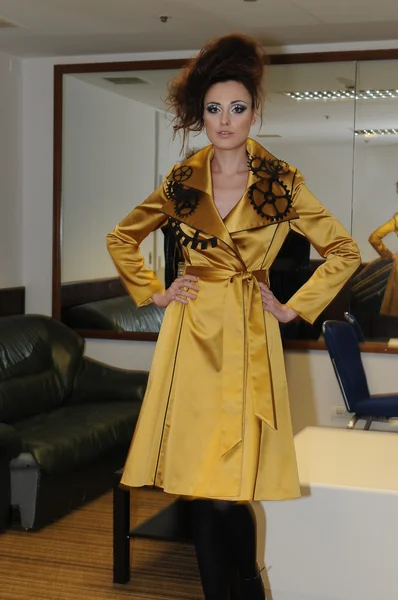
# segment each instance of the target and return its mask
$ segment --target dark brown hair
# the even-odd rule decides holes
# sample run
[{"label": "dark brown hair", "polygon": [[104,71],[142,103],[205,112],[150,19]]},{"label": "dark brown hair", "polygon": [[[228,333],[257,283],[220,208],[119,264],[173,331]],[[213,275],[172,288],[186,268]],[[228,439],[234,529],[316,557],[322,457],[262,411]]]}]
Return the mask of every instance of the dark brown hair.
[{"label": "dark brown hair", "polygon": [[169,108],[174,115],[173,125],[175,133],[183,129],[184,142],[189,131],[200,132],[203,128],[203,111],[204,97],[207,91],[213,84],[226,81],[237,81],[244,85],[251,95],[253,108],[261,110],[263,99],[262,81],[263,77],[265,56],[260,46],[250,37],[240,34],[231,34],[210,41],[204,46],[196,57],[191,60],[169,84],[169,92],[166,102]]}]

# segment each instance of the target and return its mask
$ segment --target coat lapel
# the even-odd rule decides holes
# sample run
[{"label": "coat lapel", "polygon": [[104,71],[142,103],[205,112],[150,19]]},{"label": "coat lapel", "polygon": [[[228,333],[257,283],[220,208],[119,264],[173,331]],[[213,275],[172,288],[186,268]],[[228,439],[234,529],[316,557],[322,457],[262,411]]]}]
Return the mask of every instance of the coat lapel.
[{"label": "coat lapel", "polygon": [[292,207],[292,194],[293,182],[296,170],[283,161],[279,160],[252,139],[248,139],[247,147],[249,170],[248,182],[245,194],[225,219],[225,224],[230,233],[258,228],[298,218],[296,211]]},{"label": "coat lapel", "polygon": [[179,165],[175,166],[167,176],[165,184],[168,199],[162,207],[163,213],[198,230],[221,240],[234,250],[240,258],[239,250],[231,237],[231,233],[267,226],[276,223],[298,218],[296,211],[292,207],[292,190],[295,170],[273,156],[259,144],[249,138],[247,145],[249,172],[246,191],[240,200],[223,221],[214,203],[212,186],[211,163],[214,152],[213,146],[209,145]]},{"label": "coat lapel", "polygon": [[213,146],[209,145],[179,165],[173,168],[166,178],[166,192],[168,200],[161,209],[163,213],[200,231],[222,240],[240,256],[239,251],[231,237],[213,201],[211,168],[210,164],[214,153]]}]

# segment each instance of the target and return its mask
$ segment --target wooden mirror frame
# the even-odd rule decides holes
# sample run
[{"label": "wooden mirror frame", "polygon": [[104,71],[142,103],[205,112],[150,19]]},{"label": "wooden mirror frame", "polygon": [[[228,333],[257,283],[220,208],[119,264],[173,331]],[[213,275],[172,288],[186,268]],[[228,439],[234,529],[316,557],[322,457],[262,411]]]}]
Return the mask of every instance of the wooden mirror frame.
[{"label": "wooden mirror frame", "polygon": [[[121,62],[104,62],[54,65],[54,117],[53,152],[53,249],[52,290],[52,316],[57,319],[61,319],[61,204],[62,170],[63,118],[63,75],[68,74],[107,72],[115,72],[147,70],[178,69],[185,65],[187,59],[172,59],[166,60],[131,61]],[[380,49],[382,50],[345,51],[313,53],[281,54],[268,56],[266,63],[270,65],[302,64],[334,62],[346,62],[388,60],[398,60],[398,49]],[[159,333],[147,332],[121,332],[101,330],[76,330],[84,338],[150,341],[156,341]],[[325,342],[317,340],[284,340],[285,349],[302,350],[326,350]],[[361,343],[361,350],[365,352],[398,354],[398,347],[391,347],[383,342],[371,342]]]}]

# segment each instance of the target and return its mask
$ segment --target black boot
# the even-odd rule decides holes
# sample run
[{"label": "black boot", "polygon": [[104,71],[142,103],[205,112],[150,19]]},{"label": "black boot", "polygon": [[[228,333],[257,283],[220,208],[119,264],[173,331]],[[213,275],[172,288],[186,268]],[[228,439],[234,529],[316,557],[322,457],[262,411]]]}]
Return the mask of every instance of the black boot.
[{"label": "black boot", "polygon": [[[231,546],[228,549],[228,555],[229,571],[230,593],[230,600],[240,600],[240,580],[238,568],[236,560],[236,555]],[[227,541],[229,539],[227,535],[226,537]]]},{"label": "black boot", "polygon": [[241,600],[241,592],[240,581],[238,573],[236,572],[235,576],[233,577],[230,589],[230,600]]},{"label": "black boot", "polygon": [[230,600],[230,579],[231,573],[228,553],[226,551],[227,546],[224,537],[224,529],[222,526],[220,514],[215,508],[214,502],[210,500],[194,500],[191,504],[191,521],[192,535],[195,547],[205,600]]},{"label": "black boot", "polygon": [[260,572],[257,576],[249,579],[245,579],[241,578],[239,582],[239,600],[266,600],[265,590],[262,578]]},{"label": "black boot", "polygon": [[232,600],[266,600],[265,591],[263,583],[258,567],[256,559],[256,551],[257,547],[256,532],[257,529],[254,511],[249,503],[235,503],[231,508],[226,515],[225,525],[228,531],[230,542],[230,547],[234,550],[235,556],[235,571],[239,575],[232,587],[231,596]]}]

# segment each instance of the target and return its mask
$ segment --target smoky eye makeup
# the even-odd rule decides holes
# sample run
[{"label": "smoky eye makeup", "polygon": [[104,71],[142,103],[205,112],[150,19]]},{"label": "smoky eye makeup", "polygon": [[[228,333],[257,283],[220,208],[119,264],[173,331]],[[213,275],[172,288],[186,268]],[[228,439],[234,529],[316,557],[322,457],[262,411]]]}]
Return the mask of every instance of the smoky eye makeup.
[{"label": "smoky eye makeup", "polygon": [[236,102],[238,103],[234,103],[231,107],[231,112],[239,114],[243,114],[247,109],[248,107],[245,103],[241,102]]},{"label": "smoky eye makeup", "polygon": [[215,103],[208,103],[206,106],[206,111],[212,114],[214,114],[220,111],[221,108],[219,104]]},{"label": "smoky eye makeup", "polygon": [[[248,105],[242,101],[235,101],[231,103],[230,112],[234,114],[243,114],[248,109]],[[206,111],[211,114],[218,114],[221,110],[221,104],[213,102],[209,102],[206,106]]]}]

